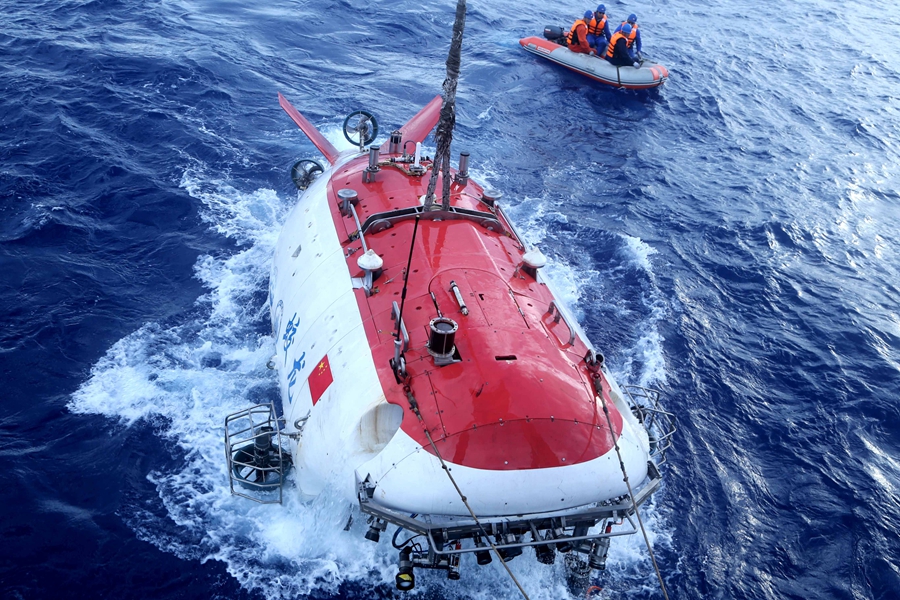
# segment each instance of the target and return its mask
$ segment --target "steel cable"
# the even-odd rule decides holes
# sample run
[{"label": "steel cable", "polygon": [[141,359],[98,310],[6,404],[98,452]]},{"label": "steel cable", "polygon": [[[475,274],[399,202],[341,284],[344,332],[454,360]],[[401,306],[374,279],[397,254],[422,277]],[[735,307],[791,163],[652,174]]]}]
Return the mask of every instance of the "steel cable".
[{"label": "steel cable", "polygon": [[480,521],[469,504],[466,497],[453,477],[448,466],[443,459],[430,434],[418,408],[418,404],[411,392],[407,387],[406,393],[411,407],[420,422],[423,426],[423,430],[431,446],[441,465],[461,499],[474,521],[481,531],[490,547],[498,558],[524,598],[530,600],[528,595],[508,566],[506,562],[490,538]]},{"label": "steel cable", "polygon": [[598,394],[601,401],[611,436],[614,441],[614,446],[618,458],[624,481],[626,484],[641,530],[647,548],[665,599],[668,600],[668,596],[666,588],[658,566],[639,511],[638,504],[636,503],[634,494],[627,475],[619,446],[615,434],[604,395],[601,388]]}]

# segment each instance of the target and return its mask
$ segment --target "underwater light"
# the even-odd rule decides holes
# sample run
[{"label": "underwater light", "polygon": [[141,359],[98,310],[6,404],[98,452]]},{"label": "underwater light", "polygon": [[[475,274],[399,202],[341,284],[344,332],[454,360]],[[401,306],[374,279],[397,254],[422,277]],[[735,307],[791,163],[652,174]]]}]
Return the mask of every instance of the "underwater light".
[{"label": "underwater light", "polygon": [[396,588],[401,591],[408,591],[413,589],[415,585],[415,578],[413,570],[413,563],[411,557],[412,548],[405,548],[400,551],[398,565],[398,573],[395,578]]}]

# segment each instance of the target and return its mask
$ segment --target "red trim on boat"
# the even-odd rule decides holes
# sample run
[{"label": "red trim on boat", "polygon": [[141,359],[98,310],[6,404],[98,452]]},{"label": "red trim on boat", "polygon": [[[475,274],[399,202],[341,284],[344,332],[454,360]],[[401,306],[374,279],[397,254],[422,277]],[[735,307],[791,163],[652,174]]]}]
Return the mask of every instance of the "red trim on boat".
[{"label": "red trim on boat", "polygon": [[[543,38],[532,36],[520,39],[519,43],[525,50],[539,55],[558,65],[598,82],[620,88],[639,90],[658,87],[663,84],[668,77],[668,71],[661,65],[655,65],[649,68],[655,79],[646,83],[632,83],[622,82],[618,79],[610,79],[597,76],[590,72],[581,69],[574,65],[550,55],[553,51],[563,47]],[[605,60],[601,57],[596,60]],[[652,70],[659,69],[659,71]]]}]

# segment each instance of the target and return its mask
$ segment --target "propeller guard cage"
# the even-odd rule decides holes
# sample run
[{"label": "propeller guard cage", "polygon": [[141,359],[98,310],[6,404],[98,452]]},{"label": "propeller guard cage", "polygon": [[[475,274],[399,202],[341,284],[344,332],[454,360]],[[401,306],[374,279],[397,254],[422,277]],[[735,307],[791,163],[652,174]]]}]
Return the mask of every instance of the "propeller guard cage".
[{"label": "propeller guard cage", "polygon": [[226,458],[231,493],[264,504],[282,504],[283,488],[286,470],[291,466],[291,455],[282,448],[280,425],[276,415],[274,404],[258,404],[225,417],[225,440]]}]

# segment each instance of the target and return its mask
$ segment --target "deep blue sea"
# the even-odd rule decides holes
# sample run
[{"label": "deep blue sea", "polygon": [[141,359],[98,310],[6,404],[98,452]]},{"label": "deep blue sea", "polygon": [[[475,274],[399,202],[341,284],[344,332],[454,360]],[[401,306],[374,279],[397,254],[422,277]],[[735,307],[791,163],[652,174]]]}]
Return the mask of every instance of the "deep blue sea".
[{"label": "deep blue sea", "polygon": [[[834,0],[606,2],[613,20],[637,13],[646,55],[668,66],[672,79],[658,92],[626,92],[596,84],[522,51],[517,40],[553,24],[566,25],[592,5],[526,0],[469,1],[453,151],[469,150],[473,176],[504,193],[503,201],[525,237],[552,259],[548,271],[621,382],[661,387],[680,426],[661,489],[644,515],[671,599],[898,599],[900,590],[900,7],[892,0],[850,4]],[[297,194],[288,174],[293,161],[319,154],[277,105],[280,90],[340,148],[343,116],[360,108],[376,113],[383,133],[399,126],[441,90],[456,1],[4,0],[0,14],[0,503],[0,598],[181,599],[392,598],[396,556],[386,537],[377,545],[363,539],[362,519],[344,533],[350,505],[329,493],[306,505],[288,490],[285,506],[259,506],[229,494],[222,436],[226,413],[277,397],[266,301],[271,255],[281,224]],[[608,599],[662,599],[643,541],[636,536],[614,541],[607,571],[598,581]],[[415,598],[515,599],[520,595],[496,562],[485,568],[464,564],[461,583],[420,571]],[[510,564],[533,600],[565,599],[561,562],[550,568],[525,555]]]}]

